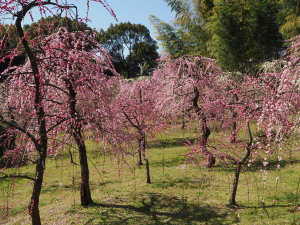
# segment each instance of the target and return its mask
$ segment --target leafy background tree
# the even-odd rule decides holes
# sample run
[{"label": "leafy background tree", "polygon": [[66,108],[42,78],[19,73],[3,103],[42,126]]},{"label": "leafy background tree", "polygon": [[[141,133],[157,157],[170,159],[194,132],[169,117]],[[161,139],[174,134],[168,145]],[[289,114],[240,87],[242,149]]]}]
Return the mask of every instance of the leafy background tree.
[{"label": "leafy background tree", "polygon": [[279,1],[272,1],[266,0],[260,1],[256,0],[252,1],[248,0],[207,0],[203,1],[185,0],[164,0],[176,14],[173,24],[168,24],[151,15],[150,19],[158,34],[158,38],[162,43],[163,49],[174,58],[185,54],[206,56],[215,58],[219,66],[226,70],[233,71],[239,70],[244,71],[255,65],[268,59],[278,58],[283,44],[283,39],[279,29],[280,25],[278,17],[283,9]]},{"label": "leafy background tree", "polygon": [[152,16],[149,17],[152,24],[155,27],[157,35],[157,40],[159,40],[164,53],[170,54],[173,58],[175,58],[182,55],[186,53],[185,51],[184,53],[184,42],[179,35],[176,29],[173,25],[167,23],[152,15]]},{"label": "leafy background tree", "polygon": [[77,31],[94,30],[85,23],[76,19],[68,18],[70,17],[54,16],[48,16],[50,17],[43,18],[31,24],[27,24],[23,26],[25,31],[31,39],[37,37],[41,38],[57,32],[61,27],[66,27],[70,32]]},{"label": "leafy background tree", "polygon": [[208,55],[207,48],[205,44],[209,37],[209,33],[206,26],[205,21],[208,19],[211,8],[213,4],[212,1],[204,1],[188,0],[184,1],[180,0],[165,0],[166,3],[171,7],[171,11],[175,12],[175,18],[172,24],[169,24],[161,20],[155,16],[151,15],[149,19],[154,26],[158,35],[157,39],[161,41],[161,44],[164,49],[166,53],[170,54],[172,58],[176,58],[187,54],[204,55],[204,56]]},{"label": "leafy background tree", "polygon": [[300,33],[300,11],[299,13],[300,1],[298,0],[279,0],[279,6],[281,10],[278,16],[278,21],[280,25],[280,31],[284,38],[288,39],[294,37]]},{"label": "leafy background tree", "polygon": [[[18,66],[24,63],[25,59],[25,57],[24,53],[21,53],[22,51],[21,47],[18,51],[19,51],[19,55],[11,58],[13,50],[17,50],[16,48],[19,44],[20,43],[18,35],[15,26],[6,24],[7,25],[0,24],[0,73],[4,71],[9,66]],[[8,77],[6,76],[1,76],[0,81],[1,82],[2,82]]]},{"label": "leafy background tree", "polygon": [[229,1],[221,0],[216,3],[213,9],[213,15],[210,20],[209,25],[211,29],[212,37],[208,43],[210,54],[225,69],[231,71],[244,71],[250,68],[251,66],[270,59],[278,58],[280,49],[282,45],[282,37],[279,31],[279,27],[276,21],[279,10],[275,1],[257,0],[236,1],[230,0]]},{"label": "leafy background tree", "polygon": [[105,31],[102,30],[99,34],[99,40],[104,46],[104,48],[108,49],[109,53],[113,58],[115,67],[118,73],[119,73],[126,78],[133,78],[139,76],[149,75],[156,66],[156,61],[159,56],[157,50],[156,41],[151,38],[149,30],[143,25],[139,24],[132,24],[129,22],[124,23],[120,23],[115,25],[112,25]]}]

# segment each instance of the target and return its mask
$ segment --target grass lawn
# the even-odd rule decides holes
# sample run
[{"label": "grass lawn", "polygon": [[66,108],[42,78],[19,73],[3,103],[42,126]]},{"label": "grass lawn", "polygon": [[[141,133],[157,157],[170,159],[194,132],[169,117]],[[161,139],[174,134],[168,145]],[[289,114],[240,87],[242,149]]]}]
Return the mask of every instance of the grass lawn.
[{"label": "grass lawn", "polygon": [[[88,207],[80,206],[79,186],[80,182],[80,170],[79,165],[72,164],[67,154],[56,158],[47,160],[45,178],[40,200],[40,209],[43,224],[106,224],[117,225],[130,224],[134,225],[149,224],[189,225],[210,224],[300,224],[300,190],[299,186],[300,168],[300,154],[296,152],[285,151],[280,171],[277,167],[277,161],[270,158],[265,181],[264,178],[265,174],[259,170],[263,165],[260,161],[250,167],[244,167],[241,173],[237,196],[239,207],[233,208],[228,206],[234,172],[234,166],[221,163],[217,161],[215,168],[209,169],[187,161],[184,155],[188,152],[188,148],[182,144],[187,139],[192,140],[196,138],[193,131],[169,131],[155,139],[149,141],[147,152],[149,158],[152,181],[151,185],[146,183],[146,172],[144,166],[137,166],[137,156],[126,156],[126,162],[118,162],[107,155],[103,155],[99,146],[92,142],[88,142],[91,190],[94,204]],[[7,179],[0,179],[0,224],[31,224],[27,209],[32,189],[32,180],[18,179],[13,182]],[[16,169],[7,169],[6,173],[21,173],[33,176],[35,167],[31,165]],[[75,162],[80,161],[75,156]],[[287,149],[296,146],[290,145]],[[276,177],[281,177],[277,182]]]}]

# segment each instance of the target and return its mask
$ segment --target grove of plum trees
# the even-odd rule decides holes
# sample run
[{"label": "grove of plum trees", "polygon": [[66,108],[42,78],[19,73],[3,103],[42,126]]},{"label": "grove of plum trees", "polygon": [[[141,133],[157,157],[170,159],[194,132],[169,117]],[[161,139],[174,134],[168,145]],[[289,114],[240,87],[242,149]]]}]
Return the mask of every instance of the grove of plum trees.
[{"label": "grove of plum trees", "polygon": [[[25,65],[8,64],[6,69],[1,72],[1,77],[7,77],[1,84],[1,95],[0,122],[7,132],[1,135],[0,139],[3,146],[9,146],[4,152],[0,152],[6,162],[18,166],[33,162],[36,167],[34,177],[6,173],[6,166],[2,168],[1,179],[18,178],[30,179],[33,183],[33,188],[29,206],[29,212],[33,224],[40,224],[39,199],[43,184],[47,156],[51,155],[55,156],[62,150],[64,145],[75,143],[79,154],[81,173],[81,183],[80,190],[81,204],[85,206],[92,204],[92,195],[89,185],[89,171],[85,141],[85,132],[93,133],[95,139],[102,141],[111,146],[110,150],[116,156],[124,155],[128,152],[138,155],[138,164],[142,165],[144,159],[146,166],[147,183],[151,183],[149,159],[146,154],[146,139],[184,118],[190,118],[190,123],[198,124],[199,138],[193,143],[189,143],[190,151],[186,156],[199,161],[203,159],[207,167],[213,168],[217,162],[230,162],[235,165],[235,174],[230,201],[230,205],[237,205],[236,196],[240,173],[243,166],[250,165],[259,155],[256,149],[266,149],[265,154],[272,154],[276,144],[280,144],[288,133],[294,131],[298,132],[299,92],[299,36],[293,39],[283,59],[286,63],[276,71],[262,70],[254,76],[239,75],[222,71],[211,58],[187,55],[176,58],[168,56],[161,59],[150,77],[134,81],[124,79],[115,71],[111,56],[97,43],[95,34],[91,31],[70,31],[63,27],[46,37],[29,39],[21,26],[24,18],[36,7],[41,13],[67,11],[72,9],[63,1],[24,0],[20,1],[11,0],[0,3],[0,15],[12,15],[16,18],[15,25],[20,41],[16,49],[0,58],[1,62],[18,56],[20,50],[18,46],[22,45],[27,59]],[[209,126],[214,121],[218,121],[227,139],[211,140],[212,131]],[[265,145],[257,141],[258,132],[253,132],[252,124],[257,124],[267,138]],[[243,138],[237,135],[238,129],[245,130],[247,137]],[[105,1],[96,0],[113,14]],[[7,46],[2,39],[0,51],[4,51]],[[267,165],[267,156],[262,165]],[[18,144],[11,144],[12,139]]]}]

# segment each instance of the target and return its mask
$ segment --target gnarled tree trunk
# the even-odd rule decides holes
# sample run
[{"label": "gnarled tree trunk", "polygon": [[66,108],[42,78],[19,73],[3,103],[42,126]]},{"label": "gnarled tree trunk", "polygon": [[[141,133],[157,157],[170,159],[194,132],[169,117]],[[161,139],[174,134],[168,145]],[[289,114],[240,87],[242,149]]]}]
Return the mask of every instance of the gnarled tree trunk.
[{"label": "gnarled tree trunk", "polygon": [[215,163],[216,160],[214,155],[208,150],[206,146],[207,146],[208,137],[210,136],[210,130],[207,125],[207,121],[203,111],[199,106],[198,103],[199,96],[199,92],[197,88],[194,88],[195,96],[193,100],[193,107],[199,119],[201,124],[202,136],[201,141],[202,149],[202,153],[207,156],[206,162],[206,166],[209,168],[210,168],[214,167]]},{"label": "gnarled tree trunk", "polygon": [[70,78],[66,78],[65,81],[67,87],[69,92],[69,110],[70,116],[74,118],[74,123],[72,129],[72,134],[78,148],[79,154],[80,163],[81,171],[81,184],[80,193],[81,201],[81,205],[85,206],[89,205],[93,203],[91,195],[90,187],[89,182],[89,172],[86,147],[82,134],[82,121],[79,114],[76,109],[77,100],[76,97],[76,92],[71,81],[70,82]]},{"label": "gnarled tree trunk", "polygon": [[246,161],[249,157],[252,149],[252,145],[253,139],[250,127],[249,120],[247,123],[247,129],[249,137],[249,141],[247,144],[246,150],[246,154],[244,156],[241,160],[235,162],[236,166],[235,175],[230,198],[230,205],[236,206],[236,195],[238,186],[239,178],[239,177],[241,170],[242,165],[244,165]]},{"label": "gnarled tree trunk", "polygon": [[37,162],[36,167],[36,174],[33,189],[30,203],[29,208],[29,213],[31,216],[32,220],[32,224],[37,225],[41,225],[41,221],[39,209],[39,199],[42,187],[44,174],[45,166],[45,162],[46,156],[40,155],[40,157]]},{"label": "gnarled tree trunk", "polygon": [[25,15],[29,10],[38,4],[33,2],[32,3],[25,5],[23,9],[16,14],[17,17],[15,26],[16,26],[18,34],[21,40],[22,44],[29,59],[30,60],[32,72],[34,77],[35,93],[34,105],[34,109],[36,113],[38,125],[38,140],[36,144],[35,142],[37,152],[39,153],[39,158],[36,165],[36,174],[30,203],[29,208],[29,212],[31,216],[32,220],[32,224],[36,225],[40,225],[41,221],[39,209],[39,199],[42,187],[46,160],[47,154],[48,141],[46,125],[44,107],[43,109],[42,99],[43,99],[41,87],[43,82],[40,80],[39,71],[37,60],[28,43],[24,35],[23,29],[21,23]]}]

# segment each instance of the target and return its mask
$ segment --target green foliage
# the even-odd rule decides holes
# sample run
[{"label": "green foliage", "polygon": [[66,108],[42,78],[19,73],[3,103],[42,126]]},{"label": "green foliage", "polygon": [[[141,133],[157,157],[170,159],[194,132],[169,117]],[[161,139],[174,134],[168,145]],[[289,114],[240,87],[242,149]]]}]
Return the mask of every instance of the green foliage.
[{"label": "green foliage", "polygon": [[184,2],[180,0],[164,0],[168,5],[169,6],[171,7],[171,11],[172,11],[176,13],[176,17],[181,14],[182,14],[182,13],[184,10]]},{"label": "green foliage", "polygon": [[[10,65],[18,66],[24,63],[25,59],[25,54],[21,53],[17,56],[12,57],[11,53],[12,53],[13,48],[14,49],[19,45],[20,41],[18,34],[14,25],[4,25],[0,24],[0,59],[1,59],[5,60],[0,62],[0,73],[2,72]],[[0,83],[4,81],[7,77],[8,76],[2,75],[0,78]],[[22,49],[19,49],[19,52],[22,52]]]},{"label": "green foliage", "polygon": [[156,41],[153,40],[148,29],[144,25],[138,24],[132,24],[129,22],[125,23],[120,23],[115,25],[111,25],[106,31],[101,31],[98,37],[99,40],[109,52],[113,59],[115,67],[118,73],[122,75],[126,78],[132,78],[140,76],[150,75],[152,71],[156,66],[156,61],[159,57],[157,51]]},{"label": "green foliage", "polygon": [[[0,56],[6,55],[9,52],[16,47],[19,43],[20,42],[18,34],[14,25],[4,25],[0,24],[0,43],[3,44],[4,44],[5,48],[4,49],[0,48]],[[7,43],[4,43],[5,42]]]},{"label": "green foliage", "polygon": [[187,54],[200,55],[207,55],[206,43],[209,37],[209,32],[205,24],[205,18],[207,19],[210,12],[212,6],[212,2],[207,0],[203,2],[194,0],[164,0],[171,8],[171,10],[175,12],[175,19],[173,23],[169,24],[165,22],[154,16],[150,16],[150,21],[154,26],[158,35],[157,39],[161,41],[162,46],[165,52],[171,55],[172,58],[176,58]]},{"label": "green foliage", "polygon": [[184,47],[185,43],[183,39],[181,38],[179,33],[175,27],[170,24],[167,23],[154,16],[150,16],[149,18],[152,24],[155,28],[158,35],[157,38],[160,42],[164,52],[170,54],[172,58],[176,58],[187,53],[187,52]]},{"label": "green foliage", "polygon": [[279,10],[276,1],[263,0],[218,0],[215,5],[209,26],[211,30],[212,36],[211,40],[208,42],[210,53],[217,61],[220,66],[229,71],[243,71],[247,70],[252,66],[264,61],[278,57],[282,46],[282,38],[279,32],[279,28],[276,22]]},{"label": "green foliage", "polygon": [[300,16],[298,16],[294,14],[290,15],[285,18],[285,23],[280,27],[280,31],[283,35],[284,37],[288,39],[297,36],[299,33],[300,35]]},{"label": "green foliage", "polygon": [[214,5],[214,0],[204,0],[200,1],[194,0],[193,1],[195,8],[196,13],[202,16],[203,20],[206,22],[208,22],[210,17],[212,16]]},{"label": "green foliage", "polygon": [[150,16],[150,21],[154,25],[160,41],[165,52],[170,54],[173,59],[187,54],[196,55],[200,55],[215,58],[219,66],[228,71],[239,71],[244,72],[266,60],[275,59],[279,57],[283,47],[283,38],[281,32],[286,37],[298,33],[298,19],[292,18],[291,14],[298,11],[299,6],[295,6],[300,2],[296,0],[204,0],[200,1],[196,0],[164,0],[176,14],[173,23],[169,24],[154,16]]},{"label": "green foliage", "polygon": [[43,18],[34,23],[33,23],[29,25],[24,25],[24,29],[28,36],[32,39],[39,36],[39,38],[41,38],[57,32],[61,27],[65,27],[71,32],[75,31],[79,31],[92,30],[88,25],[75,19],[73,19],[66,17],[54,16],[56,17],[51,17]]},{"label": "green foliage", "polygon": [[279,14],[278,15],[278,21],[280,25],[280,31],[284,38],[288,39],[297,36],[300,32],[300,13],[299,9],[300,5],[300,1],[298,0],[279,0],[279,5],[281,9]]}]

